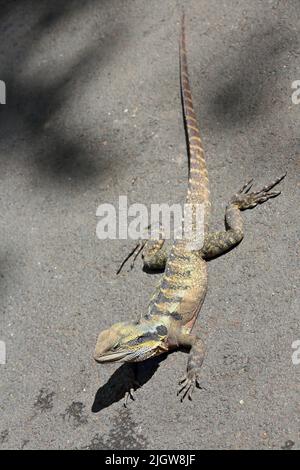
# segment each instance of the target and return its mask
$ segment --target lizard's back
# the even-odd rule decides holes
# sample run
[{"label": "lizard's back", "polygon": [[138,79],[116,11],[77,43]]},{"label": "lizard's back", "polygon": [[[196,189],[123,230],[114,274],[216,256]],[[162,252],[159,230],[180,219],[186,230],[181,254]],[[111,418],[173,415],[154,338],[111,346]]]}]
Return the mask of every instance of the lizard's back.
[{"label": "lizard's back", "polygon": [[187,331],[190,331],[196,319],[205,297],[207,286],[207,267],[206,263],[198,253],[186,250],[184,241],[179,240],[174,243],[167,261],[165,271],[157,290],[149,305],[148,316],[167,315],[173,321],[185,327]]}]

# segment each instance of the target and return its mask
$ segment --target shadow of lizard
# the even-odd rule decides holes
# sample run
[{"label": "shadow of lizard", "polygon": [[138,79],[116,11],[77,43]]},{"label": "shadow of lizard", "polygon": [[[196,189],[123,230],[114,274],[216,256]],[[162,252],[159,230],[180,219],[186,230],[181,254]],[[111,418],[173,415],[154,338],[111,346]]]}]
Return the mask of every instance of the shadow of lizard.
[{"label": "shadow of lizard", "polygon": [[127,393],[130,393],[130,389],[132,388],[133,378],[137,379],[138,383],[134,389],[137,390],[150,380],[158,368],[161,362],[165,360],[168,354],[164,354],[139,363],[125,363],[115,371],[106,383],[97,390],[91,410],[91,411],[96,413],[108,407],[124,398]]}]

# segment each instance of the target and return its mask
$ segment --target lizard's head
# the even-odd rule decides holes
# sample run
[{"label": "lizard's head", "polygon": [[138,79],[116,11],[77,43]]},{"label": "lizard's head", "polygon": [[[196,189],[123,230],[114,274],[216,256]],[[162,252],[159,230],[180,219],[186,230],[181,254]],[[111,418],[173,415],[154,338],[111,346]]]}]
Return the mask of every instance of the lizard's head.
[{"label": "lizard's head", "polygon": [[98,338],[94,354],[94,358],[98,363],[113,362],[139,362],[167,351],[167,346],[166,342],[168,333],[167,327],[161,322],[154,322],[150,320],[133,323],[126,323],[124,322],[115,324],[108,329],[101,332]]}]

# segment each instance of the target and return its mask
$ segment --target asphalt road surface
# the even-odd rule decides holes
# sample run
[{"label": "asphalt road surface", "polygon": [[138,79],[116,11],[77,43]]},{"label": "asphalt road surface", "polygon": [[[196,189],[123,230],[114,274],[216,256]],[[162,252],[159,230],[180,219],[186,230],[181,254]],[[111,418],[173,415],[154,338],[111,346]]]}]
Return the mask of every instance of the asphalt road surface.
[{"label": "asphalt road surface", "polygon": [[[0,1],[0,79],[6,83],[6,105],[0,105],[0,274],[0,340],[6,342],[6,365],[0,365],[0,447],[19,449],[55,448],[88,449],[179,449],[300,448],[300,365],[292,364],[293,342],[299,339],[299,105],[292,103],[292,83],[300,78],[299,49],[300,5],[299,0],[186,0],[120,0],[18,1]],[[206,151],[213,202],[213,228],[222,227],[226,202],[241,185],[253,177],[257,186],[267,183],[287,170],[281,196],[245,214],[246,237],[238,248],[209,264],[209,291],[196,326],[205,338],[208,353],[201,374],[202,390],[196,390],[193,402],[180,403],[176,395],[178,379],[182,376],[188,356],[178,351],[156,364],[154,370],[143,369],[143,384],[127,410],[122,407],[126,369],[115,365],[99,366],[91,359],[98,332],[114,322],[134,318],[144,312],[158,277],[141,272],[141,260],[133,271],[116,276],[116,269],[134,243],[129,240],[100,240],[96,238],[97,208],[102,203],[118,204],[119,195],[127,195],[129,203],[175,203],[183,200],[186,189],[187,161],[180,103],[178,71],[178,41],[181,4],[185,6],[189,66],[196,111],[199,118]]]}]

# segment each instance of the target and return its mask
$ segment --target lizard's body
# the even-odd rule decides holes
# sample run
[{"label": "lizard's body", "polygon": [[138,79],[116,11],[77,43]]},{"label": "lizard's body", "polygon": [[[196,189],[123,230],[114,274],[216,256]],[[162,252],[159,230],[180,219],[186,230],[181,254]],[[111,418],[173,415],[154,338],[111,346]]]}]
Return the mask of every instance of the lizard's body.
[{"label": "lizard's body", "polygon": [[260,191],[249,193],[251,182],[243,187],[232,199],[225,210],[226,231],[209,233],[210,204],[207,171],[203,149],[193,105],[190,87],[186,55],[184,21],[184,16],[182,20],[180,47],[180,76],[183,113],[189,157],[189,177],[186,203],[191,204],[193,215],[200,204],[204,209],[204,218],[203,222],[204,240],[202,248],[194,248],[190,242],[197,237],[195,217],[192,218],[192,225],[188,239],[179,239],[175,240],[168,254],[163,240],[148,240],[143,253],[144,265],[149,269],[165,268],[162,279],[149,304],[148,312],[135,322],[118,323],[99,334],[94,357],[97,362],[110,362],[115,361],[138,362],[179,347],[189,347],[190,351],[186,375],[181,382],[182,399],[187,395],[191,398],[192,391],[198,382],[200,368],[204,359],[205,351],[202,340],[190,333],[202,306],[207,290],[207,260],[228,251],[239,243],[243,237],[243,224],[241,211],[253,207],[279,194],[279,192],[269,192],[283,177],[279,178]]}]

